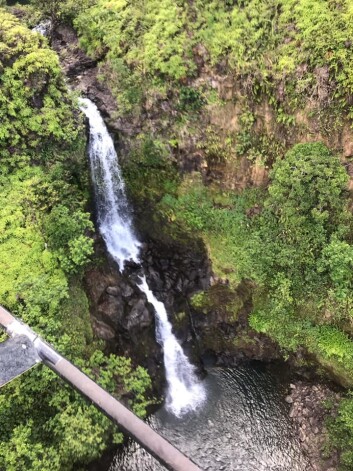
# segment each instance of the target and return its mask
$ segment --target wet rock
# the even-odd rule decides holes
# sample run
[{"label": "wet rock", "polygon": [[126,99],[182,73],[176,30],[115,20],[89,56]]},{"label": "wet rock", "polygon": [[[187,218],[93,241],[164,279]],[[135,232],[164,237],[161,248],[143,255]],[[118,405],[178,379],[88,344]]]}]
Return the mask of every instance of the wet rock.
[{"label": "wet rock", "polygon": [[148,267],[147,268],[147,276],[149,283],[153,288],[152,288],[154,292],[159,291],[163,291],[164,285],[163,280],[159,272],[152,267],[150,266]]},{"label": "wet rock", "polygon": [[312,470],[317,471],[337,471],[338,467],[338,455],[334,450],[329,457],[323,453],[327,436],[327,431],[325,425],[325,419],[329,415],[324,405],[324,401],[329,400],[334,404],[333,411],[337,405],[340,395],[331,389],[328,385],[322,384],[313,384],[308,382],[298,381],[294,384],[290,384],[290,394],[284,399],[290,406],[289,416],[292,418],[302,448],[308,458]]},{"label": "wet rock", "polygon": [[96,258],[102,259],[106,257],[106,262],[96,267],[91,267],[85,274],[85,286],[90,302],[90,309],[93,329],[96,336],[106,341],[106,350],[113,353],[132,357],[136,363],[146,367],[154,378],[155,387],[159,389],[164,381],[163,372],[158,366],[162,360],[162,352],[155,339],[154,315],[145,297],[136,285],[130,271],[121,274],[112,260],[106,256],[104,242],[98,237],[95,244]]},{"label": "wet rock", "polygon": [[73,29],[65,25],[61,25],[55,30],[52,44],[54,49],[55,49],[61,53],[61,63],[65,73],[69,77],[78,77],[89,69],[94,69],[97,65],[97,60],[88,57],[79,46],[77,37]]},{"label": "wet rock", "polygon": [[127,298],[131,297],[133,295],[134,291],[134,290],[131,285],[126,284],[122,284],[121,289],[121,293],[122,297]]},{"label": "wet rock", "polygon": [[106,288],[106,291],[109,295],[114,296],[118,296],[120,293],[118,288],[114,286],[110,286]]},{"label": "wet rock", "polygon": [[116,334],[114,330],[108,325],[101,321],[95,320],[94,320],[93,324],[93,328],[95,333],[97,337],[103,340],[110,340],[114,339]]},{"label": "wet rock", "polygon": [[117,328],[122,317],[124,312],[124,308],[121,297],[112,296],[110,295],[106,295],[99,304],[98,312],[100,319],[112,326],[112,327]]},{"label": "wet rock", "polygon": [[126,318],[125,325],[126,330],[130,330],[133,328],[138,326],[140,328],[148,327],[152,322],[153,317],[152,317],[151,313],[147,307],[145,301],[142,299],[138,299],[133,305],[129,313]]},{"label": "wet rock", "polygon": [[140,268],[140,264],[135,262],[131,260],[126,260],[124,265],[125,269],[138,269]]}]

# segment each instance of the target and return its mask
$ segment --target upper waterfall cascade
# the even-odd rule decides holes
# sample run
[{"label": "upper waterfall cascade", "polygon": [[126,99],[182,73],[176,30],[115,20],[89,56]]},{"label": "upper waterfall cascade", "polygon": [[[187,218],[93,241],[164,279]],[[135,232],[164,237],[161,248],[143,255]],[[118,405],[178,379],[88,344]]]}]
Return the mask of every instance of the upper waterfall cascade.
[{"label": "upper waterfall cascade", "polygon": [[[122,178],[117,156],[112,139],[97,108],[89,99],[81,98],[80,103],[82,110],[88,118],[90,127],[89,156],[96,201],[98,225],[109,252],[118,264],[121,271],[123,271],[125,262],[130,260],[139,263],[140,243],[134,233],[131,215],[125,192],[124,182]],[[195,374],[195,368],[189,362],[181,347],[173,333],[164,304],[156,299],[146,280],[144,276],[138,286],[145,295],[154,308],[156,317],[156,339],[163,346],[165,371],[168,385],[166,404],[167,408],[174,414],[178,416],[195,409],[204,402],[206,395],[204,387]]]},{"label": "upper waterfall cascade", "polygon": [[122,178],[113,141],[96,106],[89,99],[80,99],[82,110],[89,120],[90,131],[89,148],[89,155],[92,179],[94,187],[99,229],[106,243],[108,251],[117,262],[121,271],[123,271],[125,260],[139,261],[139,251],[140,243],[134,235],[130,213],[125,192],[124,182]]}]

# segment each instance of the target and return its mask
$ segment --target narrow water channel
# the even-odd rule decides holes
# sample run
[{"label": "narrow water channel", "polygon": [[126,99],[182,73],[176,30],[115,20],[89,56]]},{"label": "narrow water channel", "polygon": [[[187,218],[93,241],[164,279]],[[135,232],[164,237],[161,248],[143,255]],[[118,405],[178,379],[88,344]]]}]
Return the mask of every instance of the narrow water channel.
[{"label": "narrow water channel", "polygon": [[[163,407],[149,419],[150,425],[193,460],[205,471],[303,471],[310,468],[302,454],[288,415],[289,407],[285,400],[286,384],[280,381],[278,376],[270,372],[256,362],[255,364],[233,368],[209,368],[205,384],[207,391],[207,402],[201,410],[196,413],[191,413],[179,419],[169,413]],[[109,471],[156,471],[165,469],[135,443],[131,441],[115,458]]]}]

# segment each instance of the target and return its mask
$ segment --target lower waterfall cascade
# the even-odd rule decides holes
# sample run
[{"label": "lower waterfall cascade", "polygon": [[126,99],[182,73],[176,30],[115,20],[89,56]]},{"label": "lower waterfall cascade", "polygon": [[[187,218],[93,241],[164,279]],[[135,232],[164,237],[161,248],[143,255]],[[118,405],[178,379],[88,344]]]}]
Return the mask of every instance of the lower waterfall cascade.
[{"label": "lower waterfall cascade", "polygon": [[[126,196],[124,183],[121,173],[113,141],[97,108],[91,100],[81,97],[79,101],[81,109],[89,121],[90,134],[88,151],[96,204],[98,226],[110,254],[117,263],[122,272],[126,261],[140,262],[139,255],[141,244],[134,233],[130,209]],[[206,391],[195,372],[195,367],[191,364],[173,333],[164,304],[157,300],[147,283],[146,278],[143,276],[138,287],[146,296],[149,303],[154,307],[156,324],[156,339],[163,348],[164,363],[168,387],[166,397],[166,408],[177,417],[196,409],[202,405],[206,398]]]}]

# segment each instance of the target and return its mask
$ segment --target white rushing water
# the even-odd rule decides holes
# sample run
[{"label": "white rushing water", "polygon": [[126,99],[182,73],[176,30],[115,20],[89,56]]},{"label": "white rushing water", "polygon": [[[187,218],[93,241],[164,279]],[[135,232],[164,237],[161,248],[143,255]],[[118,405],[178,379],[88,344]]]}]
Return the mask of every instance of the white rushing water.
[{"label": "white rushing water", "polygon": [[32,31],[36,32],[44,36],[48,36],[50,32],[51,28],[51,21],[49,20],[44,20],[33,28],[32,27]]},{"label": "white rushing water", "polygon": [[109,252],[117,262],[122,272],[124,268],[124,262],[128,260],[139,262],[139,250],[140,244],[134,234],[128,204],[126,199],[124,182],[122,178],[113,141],[96,106],[89,99],[79,99],[82,105],[81,109],[89,119],[90,132],[89,147],[89,156],[97,210],[97,218],[100,231],[105,241]]},{"label": "white rushing water", "polygon": [[153,305],[156,315],[156,325],[157,341],[163,346],[164,360],[167,381],[169,386],[167,391],[166,408],[178,416],[191,409],[194,409],[203,403],[206,395],[203,384],[197,380],[195,373],[194,366],[190,364],[180,345],[172,332],[172,326],[168,320],[167,312],[163,303],[157,300],[148,286],[144,276],[139,287],[145,293],[148,301]]},{"label": "white rushing water", "polygon": [[[118,264],[121,271],[123,271],[125,262],[130,260],[139,263],[139,255],[140,243],[134,234],[131,217],[125,191],[124,182],[122,178],[113,141],[96,106],[89,99],[80,99],[81,108],[89,120],[90,130],[89,151],[92,179],[94,185],[97,210],[97,218],[100,231],[104,239],[109,252]],[[157,341],[162,345],[164,354],[164,361],[168,386],[166,404],[169,411],[178,416],[195,409],[203,403],[206,397],[205,389],[196,376],[194,366],[190,364],[179,343],[173,334],[164,304],[156,299],[153,293],[148,286],[146,279],[142,277],[141,282],[138,286],[145,295],[154,308],[156,317],[156,333]]]}]

